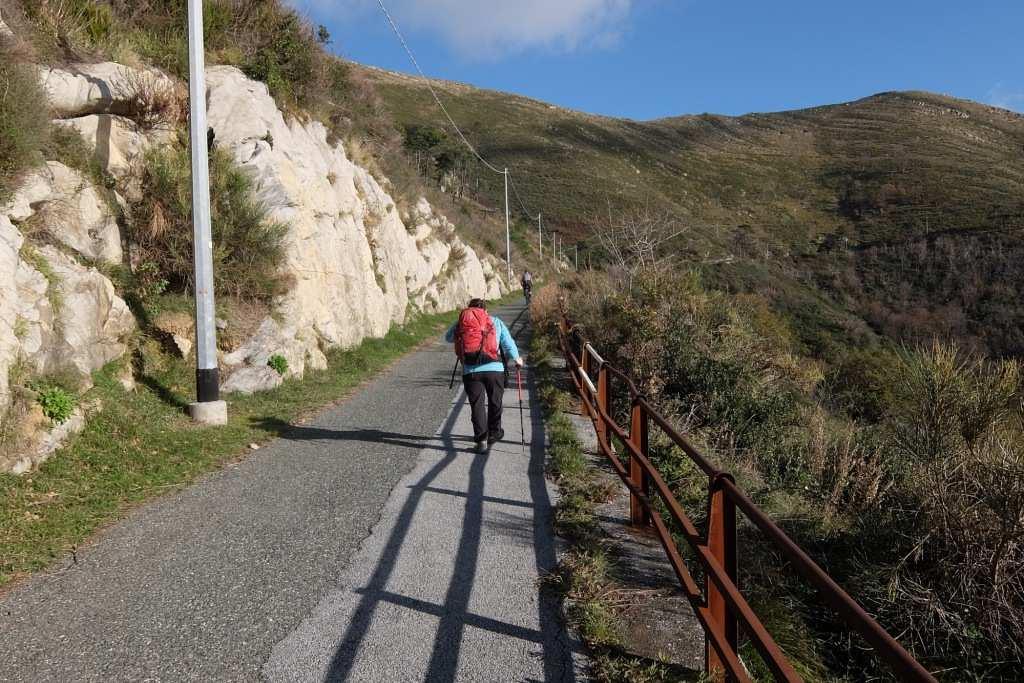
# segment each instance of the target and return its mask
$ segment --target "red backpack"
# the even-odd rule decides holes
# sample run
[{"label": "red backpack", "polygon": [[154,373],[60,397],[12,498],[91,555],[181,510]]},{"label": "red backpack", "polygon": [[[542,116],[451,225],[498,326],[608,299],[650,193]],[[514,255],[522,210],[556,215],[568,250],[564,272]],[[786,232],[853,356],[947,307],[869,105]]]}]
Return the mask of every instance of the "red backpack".
[{"label": "red backpack", "polygon": [[465,309],[461,312],[455,334],[455,352],[464,365],[479,365],[497,361],[499,357],[497,333],[495,326],[490,316],[484,309],[471,307]]}]

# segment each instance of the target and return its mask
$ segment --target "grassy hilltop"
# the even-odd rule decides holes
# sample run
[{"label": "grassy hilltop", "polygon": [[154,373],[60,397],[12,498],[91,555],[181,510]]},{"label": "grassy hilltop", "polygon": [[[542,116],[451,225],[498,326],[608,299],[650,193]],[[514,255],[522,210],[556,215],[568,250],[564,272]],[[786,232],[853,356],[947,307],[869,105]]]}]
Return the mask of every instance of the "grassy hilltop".
[{"label": "grassy hilltop", "polygon": [[[801,338],[813,351],[828,352],[835,343],[861,342],[877,333],[915,342],[946,331],[968,345],[1001,355],[1024,352],[1021,312],[1008,304],[1022,295],[1021,244],[1017,234],[1024,221],[1024,116],[978,103],[921,92],[886,92],[853,102],[794,111],[729,117],[706,114],[640,122],[589,115],[518,96],[439,81],[434,84],[453,115],[485,157],[516,170],[514,179],[527,206],[567,234],[566,242],[589,237],[588,224],[608,207],[638,202],[661,207],[681,217],[690,228],[678,241],[677,250],[692,261],[728,261],[704,269],[710,281],[737,291],[773,290],[776,306],[801,318]],[[399,125],[444,127],[444,120],[422,81],[376,69],[362,68]],[[482,195],[500,198],[500,176],[477,170]]]}]

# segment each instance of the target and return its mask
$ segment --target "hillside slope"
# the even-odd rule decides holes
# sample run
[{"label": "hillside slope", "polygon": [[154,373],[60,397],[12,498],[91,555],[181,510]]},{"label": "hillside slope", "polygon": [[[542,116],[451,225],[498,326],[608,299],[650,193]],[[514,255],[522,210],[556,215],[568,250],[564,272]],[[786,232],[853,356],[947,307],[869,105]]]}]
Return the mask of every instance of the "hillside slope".
[{"label": "hillside slope", "polygon": [[[682,217],[691,228],[679,241],[678,251],[692,261],[727,261],[703,269],[712,282],[731,289],[771,291],[778,306],[794,315],[799,332],[812,351],[826,352],[837,342],[869,341],[876,333],[911,341],[948,333],[969,345],[1000,355],[1024,353],[1021,312],[1005,304],[1021,296],[1019,231],[1024,221],[1024,116],[968,101],[921,92],[886,92],[853,102],[796,111],[728,117],[705,114],[641,122],[588,115],[522,97],[445,82],[434,82],[447,106],[485,156],[512,169],[525,204],[568,235],[567,242],[589,238],[588,223],[607,206],[639,202],[662,207]],[[366,67],[365,76],[373,82],[398,124],[443,127],[444,121],[421,80]],[[501,177],[479,171],[480,193],[498,203]]]}]

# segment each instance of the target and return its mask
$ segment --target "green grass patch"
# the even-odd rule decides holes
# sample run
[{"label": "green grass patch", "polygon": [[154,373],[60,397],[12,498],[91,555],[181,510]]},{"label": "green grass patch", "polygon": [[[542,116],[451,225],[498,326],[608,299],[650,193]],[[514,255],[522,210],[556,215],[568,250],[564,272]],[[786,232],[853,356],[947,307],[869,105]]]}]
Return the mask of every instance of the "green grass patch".
[{"label": "green grass patch", "polygon": [[85,430],[35,471],[24,476],[0,475],[0,587],[18,576],[43,569],[89,537],[97,529],[121,517],[133,505],[188,484],[198,476],[240,457],[247,444],[267,441],[277,436],[279,425],[340,398],[450,323],[454,313],[419,316],[403,327],[392,329],[384,338],[367,340],[354,350],[330,350],[327,370],[306,373],[303,379],[288,379],[275,390],[249,396],[229,396],[229,425],[218,428],[195,427],[183,410],[192,399],[194,368],[187,362],[160,353],[154,340],[143,341],[136,357],[143,373],[136,393],[126,394],[117,378],[121,369],[117,362],[94,374],[95,386],[82,399],[102,401],[103,410],[90,420]]}]

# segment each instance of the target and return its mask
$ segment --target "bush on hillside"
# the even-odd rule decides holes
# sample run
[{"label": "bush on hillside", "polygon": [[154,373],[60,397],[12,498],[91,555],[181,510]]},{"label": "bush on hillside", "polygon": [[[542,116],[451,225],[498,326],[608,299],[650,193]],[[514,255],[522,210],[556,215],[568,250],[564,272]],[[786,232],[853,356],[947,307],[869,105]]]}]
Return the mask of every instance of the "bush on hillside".
[{"label": "bush on hillside", "polygon": [[41,35],[36,42],[42,52],[60,59],[80,59],[93,55],[99,47],[110,47],[114,41],[118,30],[117,20],[109,4],[92,0],[23,0],[21,4],[27,17]]},{"label": "bush on hillside", "polygon": [[[1024,657],[1024,579],[1018,569],[1024,565],[1024,386],[1016,361],[985,361],[947,345],[894,351],[883,348],[848,352],[822,373],[818,364],[791,351],[796,342],[785,320],[773,319],[764,302],[707,290],[693,277],[655,285],[637,277],[632,288],[603,274],[587,274],[564,290],[574,319],[610,362],[629,370],[655,402],[721,466],[733,471],[747,489],[811,555],[827,562],[830,573],[907,643],[931,668],[948,666],[961,677],[970,672],[999,678]],[[778,629],[792,629],[774,621],[782,605],[790,620],[800,613],[811,636],[791,654],[802,660],[824,662],[835,675],[851,675],[859,669],[879,674],[876,663],[848,641],[833,636],[843,628],[815,605],[806,587],[779,571],[769,549],[751,542],[747,547],[746,585],[758,588],[754,600]],[[683,455],[654,438],[652,458],[700,523],[705,492]]]},{"label": "bush on hillside", "polygon": [[1019,659],[1024,657],[1024,579],[1019,572],[1024,563],[1024,410],[1020,401],[1024,387],[1017,361],[987,362],[949,345],[936,344],[919,352],[904,352],[895,373],[895,396],[889,428],[893,437],[889,458],[898,457],[903,470],[898,485],[905,508],[914,513],[897,515],[890,522],[901,560],[889,569],[879,590],[888,593],[878,608],[922,642],[939,642],[959,658],[984,660],[996,648]]},{"label": "bush on hillside", "polygon": [[[268,300],[284,291],[288,283],[279,271],[284,254],[283,241],[287,226],[269,219],[265,206],[254,196],[252,181],[244,171],[238,168],[226,152],[215,150],[211,157],[210,178],[214,268],[217,292],[244,299]],[[170,148],[153,150],[147,155],[141,203],[135,210],[127,234],[132,250],[136,272],[146,272],[149,279],[164,279],[170,291],[180,292],[193,288],[192,212],[190,154],[182,145]]]}]

